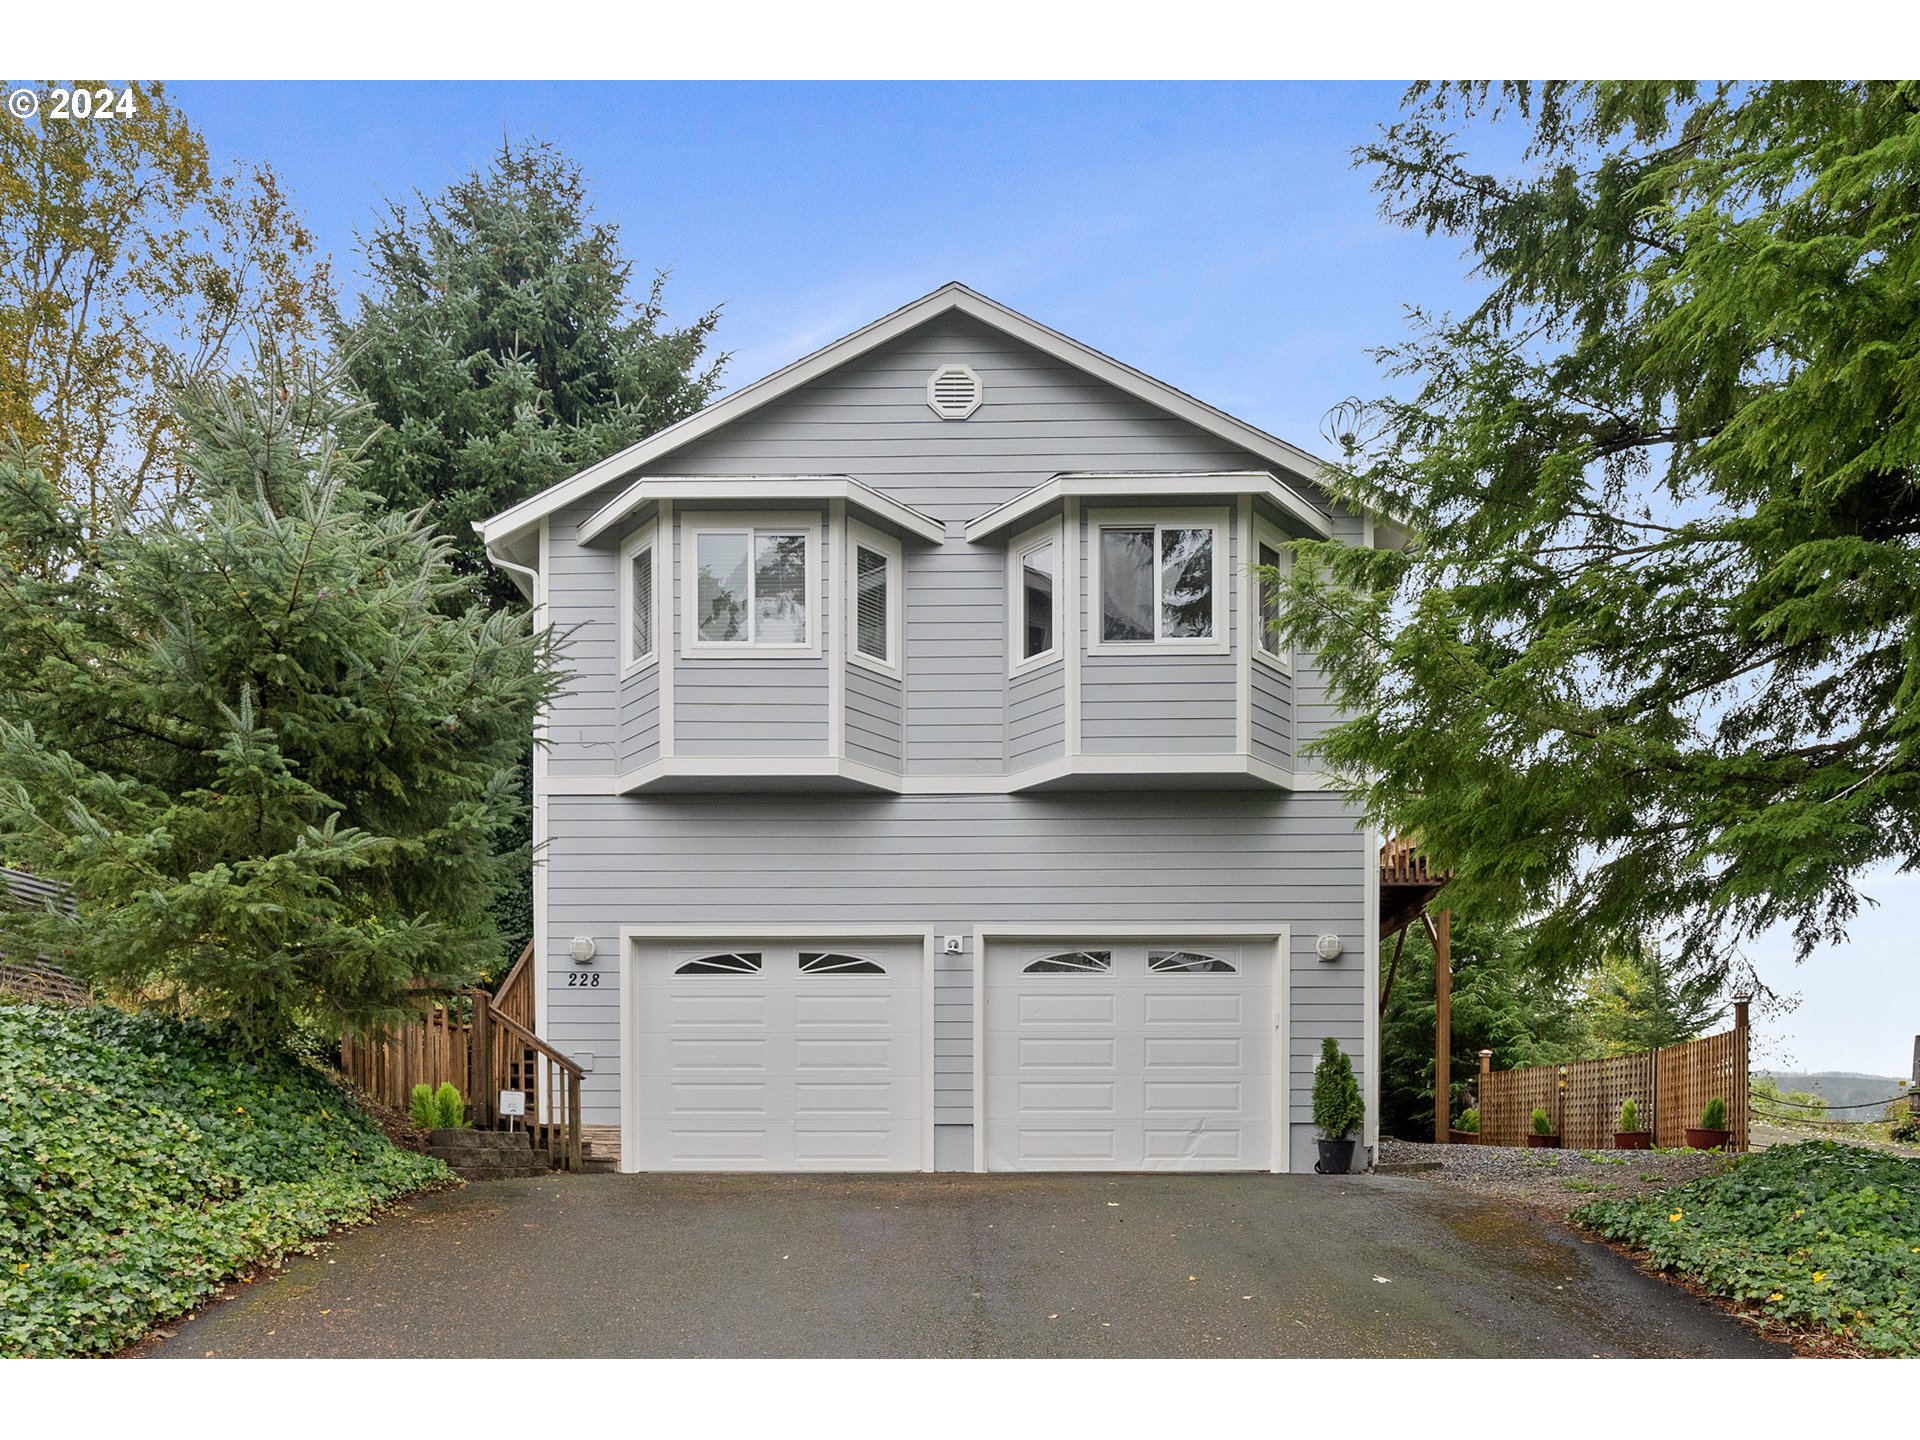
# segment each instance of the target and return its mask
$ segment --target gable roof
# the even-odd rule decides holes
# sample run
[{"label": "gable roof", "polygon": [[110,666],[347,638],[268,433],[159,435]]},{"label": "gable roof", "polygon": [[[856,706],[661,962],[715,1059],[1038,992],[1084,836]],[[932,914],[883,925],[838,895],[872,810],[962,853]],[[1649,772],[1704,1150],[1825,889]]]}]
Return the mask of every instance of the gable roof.
[{"label": "gable roof", "polygon": [[473,527],[489,546],[522,534],[555,511],[737,419],[930,320],[952,311],[965,314],[1312,483],[1318,477],[1323,463],[1314,456],[1008,308],[958,282],[952,282],[787,366],[728,395],[715,403]]}]

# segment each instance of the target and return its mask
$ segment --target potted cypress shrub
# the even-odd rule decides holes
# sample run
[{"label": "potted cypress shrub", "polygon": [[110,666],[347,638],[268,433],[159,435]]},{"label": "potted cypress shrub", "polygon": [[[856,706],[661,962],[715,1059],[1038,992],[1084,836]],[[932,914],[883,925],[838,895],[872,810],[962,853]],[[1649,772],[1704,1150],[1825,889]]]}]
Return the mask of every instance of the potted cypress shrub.
[{"label": "potted cypress shrub", "polygon": [[1313,1121],[1322,1134],[1317,1143],[1319,1156],[1314,1169],[1321,1174],[1345,1174],[1351,1171],[1355,1142],[1351,1137],[1364,1118],[1364,1102],[1349,1059],[1333,1037],[1326,1037],[1315,1069],[1312,1101]]},{"label": "potted cypress shrub", "polygon": [[1456,1144],[1476,1144],[1480,1142],[1479,1130],[1480,1126],[1480,1119],[1477,1107],[1469,1107],[1463,1110],[1458,1120],[1449,1132],[1449,1142]]},{"label": "potted cypress shrub", "polygon": [[1686,1128],[1685,1135],[1687,1147],[1702,1150],[1724,1149],[1730,1141],[1731,1132],[1727,1125],[1727,1113],[1724,1099],[1715,1095],[1706,1102],[1699,1126]]},{"label": "potted cypress shrub", "polygon": [[1621,1105],[1618,1120],[1618,1127],[1614,1135],[1616,1150],[1648,1150],[1652,1149],[1653,1135],[1650,1130],[1641,1130],[1638,1125],[1637,1105],[1634,1098],[1628,1097]]},{"label": "potted cypress shrub", "polygon": [[1528,1148],[1559,1148],[1559,1138],[1552,1128],[1552,1121],[1544,1107],[1534,1107],[1531,1116],[1532,1133],[1526,1136]]}]

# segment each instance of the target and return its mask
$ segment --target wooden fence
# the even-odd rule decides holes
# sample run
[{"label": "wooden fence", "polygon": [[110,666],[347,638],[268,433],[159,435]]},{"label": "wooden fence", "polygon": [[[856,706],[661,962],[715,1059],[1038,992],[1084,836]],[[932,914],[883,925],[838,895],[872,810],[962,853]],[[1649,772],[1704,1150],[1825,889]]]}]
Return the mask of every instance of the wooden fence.
[{"label": "wooden fence", "polygon": [[1737,1000],[1735,1029],[1672,1047],[1620,1057],[1494,1072],[1490,1067],[1491,1052],[1482,1052],[1479,1096],[1480,1144],[1525,1146],[1535,1107],[1547,1110],[1562,1148],[1613,1149],[1621,1103],[1630,1098],[1636,1103],[1639,1127],[1654,1132],[1654,1144],[1663,1148],[1685,1146],[1685,1129],[1698,1126],[1707,1100],[1717,1096],[1726,1103],[1730,1151],[1748,1149],[1749,1096],[1747,1003]]},{"label": "wooden fence", "polygon": [[535,1145],[547,1147],[554,1163],[573,1170],[581,1169],[581,1067],[540,1039],[532,1029],[532,977],[530,945],[493,996],[477,989],[434,1006],[422,1020],[382,1032],[341,1036],[340,1065],[347,1078],[382,1104],[406,1111],[415,1085],[452,1082],[465,1096],[469,1121],[485,1128],[501,1128],[497,1096],[502,1090],[526,1095],[524,1126],[532,1131]]}]

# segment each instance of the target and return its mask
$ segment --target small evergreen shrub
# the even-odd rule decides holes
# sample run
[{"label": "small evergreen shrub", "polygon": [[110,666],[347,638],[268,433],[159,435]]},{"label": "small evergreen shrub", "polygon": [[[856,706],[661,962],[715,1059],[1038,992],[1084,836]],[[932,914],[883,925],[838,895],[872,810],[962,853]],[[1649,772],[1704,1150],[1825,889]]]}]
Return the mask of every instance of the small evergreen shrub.
[{"label": "small evergreen shrub", "polygon": [[1636,1101],[1630,1097],[1621,1104],[1617,1128],[1622,1132],[1636,1132],[1639,1128]]},{"label": "small evergreen shrub", "polygon": [[1333,1037],[1324,1037],[1320,1059],[1315,1068],[1312,1106],[1314,1123],[1328,1140],[1343,1140],[1357,1129],[1364,1118],[1364,1102],[1350,1060]]},{"label": "small evergreen shrub", "polygon": [[460,1128],[465,1126],[464,1103],[459,1090],[450,1082],[442,1082],[433,1096],[434,1128]]},{"label": "small evergreen shrub", "polygon": [[1727,1130],[1727,1111],[1724,1099],[1716,1096],[1709,1099],[1704,1106],[1699,1128],[1711,1130]]},{"label": "small evergreen shrub", "polygon": [[1543,1107],[1534,1107],[1531,1116],[1531,1123],[1533,1132],[1538,1135],[1545,1136],[1553,1134],[1551,1118]]},{"label": "small evergreen shrub", "polygon": [[1459,1118],[1456,1128],[1464,1133],[1478,1133],[1480,1126],[1480,1116],[1477,1108],[1471,1107],[1463,1110]]},{"label": "small evergreen shrub", "polygon": [[433,1087],[424,1083],[414,1085],[411,1094],[409,1112],[412,1123],[422,1129],[433,1129],[437,1124],[437,1107]]}]

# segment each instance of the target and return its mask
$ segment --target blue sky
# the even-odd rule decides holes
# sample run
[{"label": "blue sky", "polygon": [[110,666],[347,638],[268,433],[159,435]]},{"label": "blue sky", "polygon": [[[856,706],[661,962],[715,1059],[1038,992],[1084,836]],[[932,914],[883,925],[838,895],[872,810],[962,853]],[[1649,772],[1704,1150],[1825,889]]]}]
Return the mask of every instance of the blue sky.
[{"label": "blue sky", "polygon": [[[359,284],[355,239],[383,200],[436,189],[483,162],[504,136],[551,139],[585,165],[600,216],[616,223],[640,269],[670,268],[669,309],[681,318],[724,304],[718,344],[733,354],[728,381],[743,384],[953,278],[1314,452],[1325,452],[1321,416],[1346,395],[1375,393],[1382,383],[1366,349],[1401,337],[1406,305],[1458,309],[1474,297],[1457,244],[1387,227],[1349,153],[1395,113],[1400,86],[1356,83],[1079,85],[597,84],[281,84],[194,82],[170,87],[219,155],[270,160],[288,184],[349,292]],[[1885,903],[1858,925],[1854,945],[1794,968],[1784,941],[1766,940],[1752,954],[1771,986],[1804,996],[1794,1014],[1758,1021],[1767,1060],[1905,1075],[1920,1014],[1913,939],[1920,926],[1920,880],[1878,877],[1867,888]]]}]

